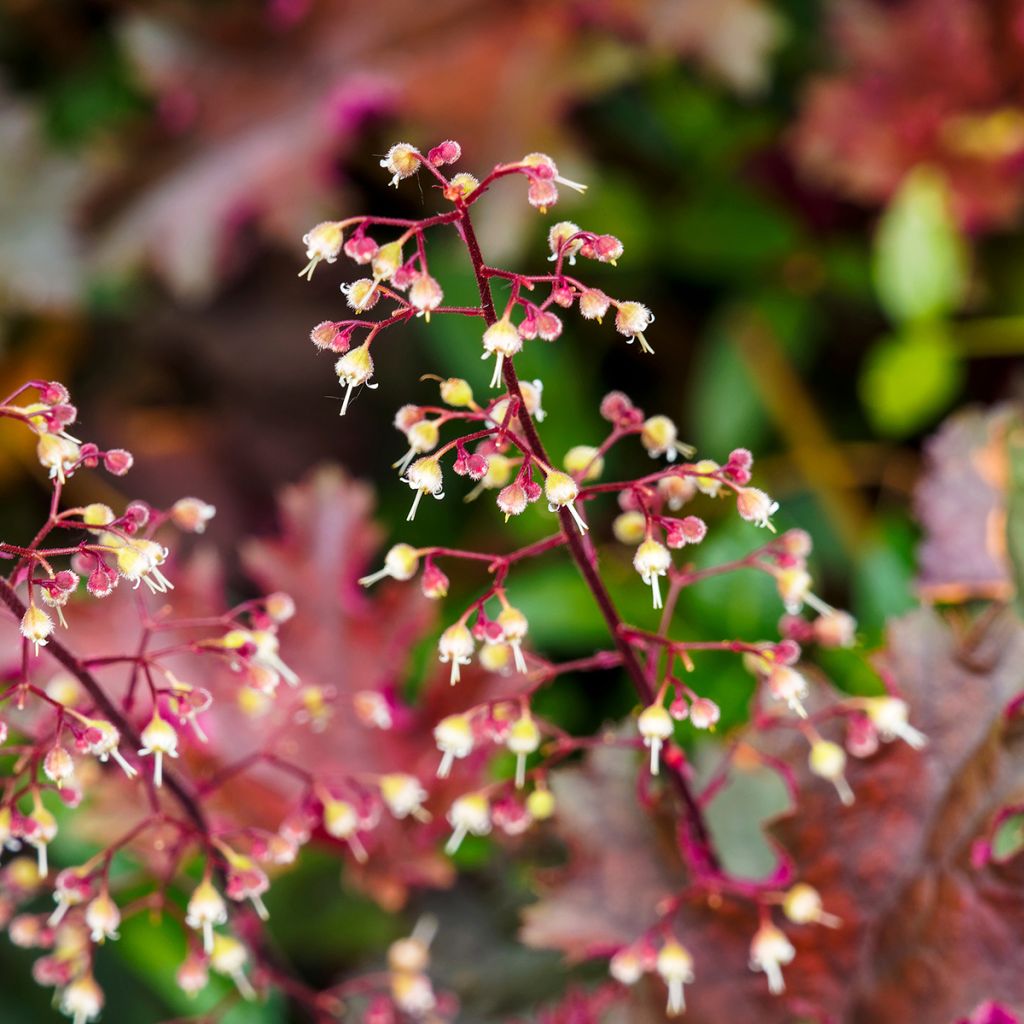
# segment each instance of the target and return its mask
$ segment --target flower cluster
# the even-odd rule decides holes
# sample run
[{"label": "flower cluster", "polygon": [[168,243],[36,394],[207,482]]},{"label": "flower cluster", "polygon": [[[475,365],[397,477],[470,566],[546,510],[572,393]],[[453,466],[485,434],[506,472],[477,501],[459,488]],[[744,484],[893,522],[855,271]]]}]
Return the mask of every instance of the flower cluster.
[{"label": "flower cluster", "polygon": [[[736,562],[698,567],[674,559],[673,552],[700,548],[716,506],[727,499],[743,522],[772,532],[779,504],[752,482],[754,457],[745,448],[730,452],[723,462],[697,457],[668,415],[648,415],[618,390],[600,402],[607,436],[571,447],[558,467],[541,440],[543,382],[521,379],[518,369],[536,342],[555,343],[563,337],[563,316],[575,309],[583,320],[611,319],[617,332],[646,355],[654,352],[647,335],[655,316],[638,301],[614,298],[578,276],[577,262],[615,263],[625,255],[618,239],[561,220],[548,230],[550,268],[542,274],[521,274],[486,263],[473,228],[472,207],[507,176],[525,179],[528,202],[543,214],[559,200],[559,184],[582,191],[542,153],[497,166],[481,179],[462,171],[447,177],[442,168],[461,159],[461,147],[448,141],[424,154],[411,144],[397,144],[382,162],[396,187],[415,174],[429,176],[450,207],[418,221],[360,215],[318,226],[306,236],[309,275],[318,260],[332,262],[343,254],[373,274],[340,286],[356,316],[315,326],[312,343],[335,353],[346,413],[352,391],[373,379],[372,345],[379,356],[391,329],[419,316],[465,316],[479,319],[483,360],[492,360],[486,399],[470,379],[423,377],[439,383],[439,402],[402,405],[393,420],[405,443],[394,467],[414,493],[410,521],[425,494],[441,500],[452,482],[445,474],[468,478],[467,499],[495,491],[499,526],[545,496],[555,532],[525,547],[494,553],[397,543],[363,583],[419,581],[425,595],[436,600],[447,596],[451,568],[488,575],[474,599],[441,631],[436,650],[453,686],[475,662],[486,675],[503,679],[498,693],[441,719],[434,729],[440,779],[496,750],[510,756],[508,772],[481,786],[478,779],[450,804],[448,852],[455,853],[468,836],[514,835],[557,812],[547,779],[568,756],[596,745],[645,750],[646,765],[685,822],[683,852],[692,876],[686,890],[652,911],[653,928],[611,957],[611,976],[627,986],[652,971],[667,985],[669,1014],[685,1010],[684,986],[699,982],[700,964],[675,934],[673,919],[690,901],[734,899],[754,906],[761,924],[750,938],[749,967],[765,976],[771,993],[784,991],[783,969],[796,950],[772,916],[778,906],[789,923],[839,926],[807,884],[749,883],[732,877],[721,867],[704,821],[681,740],[685,729],[714,730],[722,715],[717,704],[703,693],[696,662],[712,651],[736,655],[756,680],[752,717],[757,728],[795,730],[809,744],[809,770],[835,786],[844,804],[856,797],[845,776],[847,753],[861,758],[872,753],[871,740],[900,738],[917,747],[925,740],[907,721],[907,706],[894,695],[827,702],[827,692],[803,666],[803,646],[848,647],[855,642],[856,622],[813,593],[809,538],[801,530],[784,531]],[[529,617],[513,601],[518,566],[556,549],[573,561],[610,629],[610,649],[563,664],[553,663],[529,646]],[[780,637],[770,640],[675,640],[674,610],[680,591],[716,574],[757,571],[774,580],[783,614]],[[533,710],[535,693],[570,673],[621,669],[632,681],[640,705],[633,729],[590,737],[571,736]],[[623,623],[598,568],[594,536],[605,534],[604,498],[615,502],[608,533],[631,551],[632,564],[660,616],[652,629]],[[454,228],[466,248],[481,301],[472,307],[445,306],[442,286],[431,273],[429,237]],[[657,462],[655,471],[624,481],[603,481],[607,455],[631,444]],[[351,842],[360,827],[359,807],[351,805],[335,834]],[[729,774],[736,744],[725,755],[718,779]],[[832,737],[841,722],[847,725],[845,746]],[[385,307],[377,319],[362,316],[381,304]],[[507,298],[496,305],[495,283]]]}]

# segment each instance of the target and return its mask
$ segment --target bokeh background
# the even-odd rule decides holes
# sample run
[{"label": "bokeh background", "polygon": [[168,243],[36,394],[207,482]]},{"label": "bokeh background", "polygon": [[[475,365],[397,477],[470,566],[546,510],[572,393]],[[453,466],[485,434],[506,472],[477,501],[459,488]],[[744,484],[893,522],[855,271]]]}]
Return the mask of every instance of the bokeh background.
[{"label": "bokeh background", "polygon": [[[382,524],[403,520],[408,494],[388,468],[404,447],[390,420],[399,404],[434,397],[423,371],[487,382],[475,324],[436,322],[391,335],[376,365],[380,391],[362,393],[343,421],[330,359],[308,345],[311,325],[341,315],[340,270],[321,266],[310,285],[298,279],[304,230],[319,220],[364,211],[413,215],[436,208],[426,182],[405,182],[396,194],[377,162],[392,142],[461,141],[465,168],[482,176],[493,164],[541,149],[591,189],[582,199],[569,191],[547,219],[526,205],[520,182],[503,182],[480,207],[480,232],[491,262],[541,268],[552,217],[620,236],[627,251],[618,268],[596,267],[593,283],[653,308],[655,358],[644,358],[609,329],[571,320],[557,345],[530,344],[521,360],[524,375],[544,379],[548,446],[556,453],[602,437],[597,402],[611,386],[626,390],[649,412],[666,412],[709,458],[746,446],[758,456],[758,482],[782,503],[779,523],[810,530],[824,596],[856,613],[867,646],[880,642],[883,621],[922,597],[916,558],[922,509],[913,499],[926,439],[953,409],[1019,398],[1024,330],[1024,3],[1002,0],[843,0],[523,0],[215,0],[142,3],[90,0],[5,0],[0,26],[0,393],[29,377],[60,378],[73,388],[85,437],[134,450],[137,468],[118,486],[158,505],[195,493],[219,507],[208,535],[244,589],[233,553],[240,538],[274,531],[279,490],[329,461],[376,485]],[[315,858],[270,893],[276,933],[289,957],[314,981],[370,966],[424,905],[459,925],[440,965],[476,1020],[523,1012],[565,985],[554,958],[513,945],[521,883],[511,865],[482,843],[465,881],[394,919],[339,885],[333,860]],[[542,564],[516,581],[538,647],[557,657],[589,649],[602,631],[567,568]],[[145,1021],[184,1012],[142,930],[104,956],[111,1021]],[[707,635],[771,635],[777,607],[750,580],[718,581],[683,603],[684,621]],[[499,535],[488,502],[461,510],[451,501],[425,507],[403,539],[489,548],[538,535],[539,519],[525,516]],[[28,440],[9,430],[0,437],[0,534],[12,540],[30,533],[48,493]],[[36,1020],[47,996],[27,979],[28,956],[0,950],[4,1021]],[[576,730],[629,708],[626,692],[584,697],[566,687],[547,710]],[[431,266],[452,302],[474,297],[463,253],[438,239]],[[728,723],[741,719],[750,682],[724,663],[716,688]],[[746,551],[751,538],[722,515],[707,545],[707,559]],[[860,656],[835,653],[826,666],[841,685],[856,688],[865,669]],[[280,1022],[288,1012],[275,1003],[238,1020]],[[943,592],[942,566],[933,566],[923,594]],[[613,582],[630,576],[626,555],[609,563]],[[83,479],[78,497],[110,497]],[[998,597],[1000,581],[976,580]]]}]

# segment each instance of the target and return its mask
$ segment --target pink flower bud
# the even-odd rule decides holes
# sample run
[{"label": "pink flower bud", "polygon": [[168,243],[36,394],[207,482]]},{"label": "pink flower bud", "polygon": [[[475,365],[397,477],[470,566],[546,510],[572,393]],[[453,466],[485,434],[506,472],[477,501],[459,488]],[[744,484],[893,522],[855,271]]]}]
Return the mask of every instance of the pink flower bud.
[{"label": "pink flower bud", "polygon": [[68,402],[70,398],[70,394],[67,388],[61,383],[56,381],[46,382],[34,381],[33,384],[39,392],[40,401],[47,405],[54,405]]},{"label": "pink flower bud", "polygon": [[104,454],[103,458],[105,467],[107,471],[116,476],[124,476],[131,468],[134,460],[132,454],[123,449],[111,449]]},{"label": "pink flower bud", "polygon": [[574,302],[575,294],[572,288],[568,286],[560,286],[553,289],[551,295],[552,301],[559,306],[563,308],[571,308]]},{"label": "pink flower bud", "polygon": [[600,235],[595,238],[592,244],[593,258],[599,261],[614,264],[623,255],[623,245],[619,239],[611,235]]},{"label": "pink flower bud", "polygon": [[563,327],[562,322],[558,316],[551,312],[547,311],[540,312],[536,319],[537,333],[540,338],[546,341],[553,341],[559,337],[562,332]]},{"label": "pink flower bud", "polygon": [[102,598],[108,596],[120,580],[118,574],[113,570],[101,563],[98,567],[91,572],[87,581],[87,590],[93,597]]},{"label": "pink flower bud", "polygon": [[344,244],[344,253],[356,263],[362,265],[370,263],[378,252],[378,245],[370,236],[356,234]]},{"label": "pink flower bud", "polygon": [[323,321],[311,330],[310,339],[316,348],[323,350],[328,350],[340,353],[347,352],[350,346],[351,328],[342,329],[339,324],[333,321]]},{"label": "pink flower bud", "polygon": [[460,144],[453,140],[446,140],[428,151],[428,161],[435,167],[456,163],[461,158],[462,152]]},{"label": "pink flower bud", "polygon": [[510,516],[522,514],[527,505],[527,496],[525,488],[519,482],[515,482],[500,490],[497,499],[498,508],[505,514],[506,522]]},{"label": "pink flower bud", "polygon": [[421,580],[421,587],[424,595],[431,599],[440,599],[447,595],[449,587],[449,580],[445,573],[431,561],[425,565]]},{"label": "pink flower bud", "polygon": [[82,445],[79,453],[82,464],[87,468],[93,469],[97,467],[99,463],[99,450],[98,446],[91,442]]}]

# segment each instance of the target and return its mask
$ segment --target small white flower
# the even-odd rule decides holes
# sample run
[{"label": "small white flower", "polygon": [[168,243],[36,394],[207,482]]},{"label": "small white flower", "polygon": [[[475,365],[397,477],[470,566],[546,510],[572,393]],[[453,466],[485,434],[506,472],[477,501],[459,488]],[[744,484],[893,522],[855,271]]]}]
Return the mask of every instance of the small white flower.
[{"label": "small white flower", "polygon": [[635,553],[633,561],[634,568],[641,576],[643,582],[652,587],[653,607],[659,610],[662,606],[662,600],[660,591],[659,578],[666,575],[671,565],[671,556],[669,550],[662,544],[652,538],[648,538],[639,545]]},{"label": "small white flower", "polygon": [[795,955],[795,949],[781,930],[766,921],[755,934],[750,949],[750,969],[756,971],[760,971],[766,974],[771,993],[777,995],[782,993],[785,989],[781,966],[790,963]]}]

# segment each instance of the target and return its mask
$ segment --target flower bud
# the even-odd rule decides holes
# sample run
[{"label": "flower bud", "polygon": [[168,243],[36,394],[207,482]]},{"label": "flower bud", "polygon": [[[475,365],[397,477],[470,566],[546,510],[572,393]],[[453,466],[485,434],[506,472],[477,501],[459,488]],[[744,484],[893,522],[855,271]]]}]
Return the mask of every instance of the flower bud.
[{"label": "flower bud", "polygon": [[581,479],[585,482],[591,481],[600,477],[604,469],[604,459],[600,456],[598,448],[588,445],[576,445],[568,451],[563,461],[564,469],[574,477],[578,477],[582,474]]},{"label": "flower bud", "polygon": [[621,543],[629,545],[634,545],[642,542],[646,529],[646,518],[641,511],[631,510],[622,513],[615,518],[612,527],[615,538]]},{"label": "flower bud", "polygon": [[451,202],[465,201],[479,186],[478,178],[469,173],[461,172],[452,176],[443,192],[445,198]]}]

